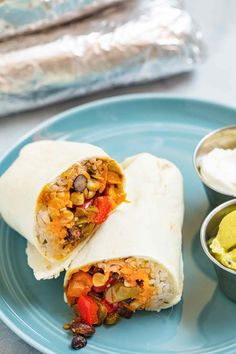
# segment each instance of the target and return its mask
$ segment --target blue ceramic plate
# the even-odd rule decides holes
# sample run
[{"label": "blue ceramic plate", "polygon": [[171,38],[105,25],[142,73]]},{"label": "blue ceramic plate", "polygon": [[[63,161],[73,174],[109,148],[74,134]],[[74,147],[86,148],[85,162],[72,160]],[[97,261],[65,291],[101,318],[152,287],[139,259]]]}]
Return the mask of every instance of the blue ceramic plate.
[{"label": "blue ceramic plate", "polygon": [[[186,209],[183,233],[183,247],[185,267],[185,282],[182,302],[173,308],[157,313],[140,312],[134,315],[132,319],[122,321],[114,327],[100,327],[83,352],[87,354],[104,353],[109,354],[154,353],[236,353],[235,323],[236,305],[225,298],[217,286],[216,279],[211,265],[201,250],[199,239],[199,230],[201,223],[209,208],[207,200],[200,182],[194,171],[192,163],[192,154],[197,143],[207,133],[222,126],[236,124],[236,110],[227,107],[211,103],[187,99],[163,97],[147,94],[113,98],[85,105],[61,114],[35,129],[13,148],[2,160],[0,166],[0,175],[4,172],[17,156],[21,147],[26,143],[40,139],[56,139],[82,141],[99,145],[112,156],[120,161],[130,155],[145,151],[171,160],[178,166],[184,175],[185,185],[185,203]],[[30,344],[44,353],[72,353],[70,346],[70,336],[61,326],[71,318],[71,310],[63,303],[63,276],[56,280],[37,282],[27,264],[25,252],[26,241],[0,220],[0,317],[13,331]]]}]

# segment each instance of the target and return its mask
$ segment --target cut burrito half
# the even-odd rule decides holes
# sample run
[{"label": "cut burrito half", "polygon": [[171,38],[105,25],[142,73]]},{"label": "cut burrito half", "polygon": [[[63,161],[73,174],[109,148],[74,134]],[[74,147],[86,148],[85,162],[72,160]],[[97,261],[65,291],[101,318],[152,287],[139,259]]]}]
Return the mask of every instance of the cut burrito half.
[{"label": "cut burrito half", "polygon": [[27,239],[37,250],[44,257],[51,262],[61,262],[69,258],[82,247],[115,208],[125,200],[124,185],[124,176],[121,168],[117,162],[111,158],[99,147],[83,143],[60,141],[40,141],[26,145],[22,150],[18,158],[0,178],[0,212],[2,216],[9,225]]},{"label": "cut burrito half", "polygon": [[75,310],[76,318],[64,328],[71,329],[74,334],[83,335],[84,324],[86,324],[87,331],[94,332],[94,325],[116,323],[120,317],[128,318],[137,310],[159,311],[177,304],[181,300],[183,285],[183,269],[181,245],[182,239],[182,227],[184,207],[183,200],[183,183],[181,174],[175,165],[166,160],[144,153],[127,159],[124,163],[124,168],[126,179],[127,202],[120,205],[105,224],[101,227],[93,238],[73,261],[66,273],[64,285],[65,289],[65,300]]}]

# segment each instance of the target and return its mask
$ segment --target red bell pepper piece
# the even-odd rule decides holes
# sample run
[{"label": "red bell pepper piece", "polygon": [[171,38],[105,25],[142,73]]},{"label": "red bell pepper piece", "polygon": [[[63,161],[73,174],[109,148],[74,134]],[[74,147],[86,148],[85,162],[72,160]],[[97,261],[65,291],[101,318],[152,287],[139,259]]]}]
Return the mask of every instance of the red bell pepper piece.
[{"label": "red bell pepper piece", "polygon": [[98,209],[98,212],[95,217],[94,222],[98,224],[100,224],[104,222],[108,217],[109,214],[111,210],[111,202],[109,196],[101,196],[96,199],[95,205]]},{"label": "red bell pepper piece", "polygon": [[90,297],[90,296],[82,294],[79,298],[77,303],[80,315],[82,320],[88,324],[92,326],[98,322],[98,316],[97,314],[98,310],[98,306],[95,300]]}]

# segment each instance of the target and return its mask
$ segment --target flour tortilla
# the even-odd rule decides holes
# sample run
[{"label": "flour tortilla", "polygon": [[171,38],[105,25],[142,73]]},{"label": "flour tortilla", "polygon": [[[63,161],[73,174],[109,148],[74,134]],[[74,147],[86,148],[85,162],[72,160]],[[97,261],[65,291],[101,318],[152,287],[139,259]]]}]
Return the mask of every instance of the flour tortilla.
[{"label": "flour tortilla", "polygon": [[172,306],[181,300],[183,285],[183,266],[181,246],[182,240],[182,226],[184,209],[183,198],[183,183],[181,174],[174,164],[169,161],[144,153],[129,158],[122,164],[125,172],[127,198],[131,203],[120,205],[84,248],[80,251],[75,252],[67,263],[53,264],[45,260],[32,245],[28,244],[27,251],[29,265],[33,268],[34,274],[37,279],[47,279],[58,276],[62,270],[66,269],[65,288],[74,272],[86,265],[108,260],[124,258],[132,256],[149,260],[158,265],[168,273],[168,277],[173,286],[174,291],[173,296],[169,297],[168,304],[158,307],[154,301],[149,310],[158,310]]},{"label": "flour tortilla", "polygon": [[183,185],[182,176],[176,166],[167,160],[161,159],[147,153],[143,153],[129,158],[123,163],[126,179],[126,185],[127,199],[131,202],[120,205],[103,226],[98,231],[91,241],[85,246],[74,260],[67,271],[65,277],[65,289],[73,273],[77,272],[82,267],[102,261],[132,257],[142,258],[160,266],[163,271],[167,274],[168,282],[174,294],[165,294],[168,298],[168,305],[162,303],[161,308],[155,298],[149,310],[158,310],[169,307],[179,302],[182,294],[183,284],[183,268],[181,244],[182,242],[182,226],[184,209],[183,198]]},{"label": "flour tortilla", "polygon": [[[62,141],[47,141],[46,140],[29,144],[24,146],[16,160],[0,178],[0,212],[4,220],[15,230],[29,241],[43,257],[46,257],[49,261],[54,263],[54,259],[45,256],[42,246],[38,241],[36,229],[36,215],[35,211],[38,197],[42,189],[47,183],[52,182],[63,172],[77,162],[95,157],[100,158],[109,158],[107,154],[100,148],[93,145],[82,143]],[[69,258],[81,248],[85,242],[82,242],[69,256]],[[61,269],[65,267],[62,262],[55,266]]]}]

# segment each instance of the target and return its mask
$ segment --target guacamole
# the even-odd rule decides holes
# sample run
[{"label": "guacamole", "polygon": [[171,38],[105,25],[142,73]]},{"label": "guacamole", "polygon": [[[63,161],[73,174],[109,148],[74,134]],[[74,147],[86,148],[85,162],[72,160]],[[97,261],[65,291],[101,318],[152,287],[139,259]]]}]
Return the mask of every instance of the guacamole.
[{"label": "guacamole", "polygon": [[211,239],[209,246],[212,253],[215,258],[223,265],[231,269],[236,271],[236,210],[226,215],[222,220],[219,226],[218,232],[215,238]]}]

